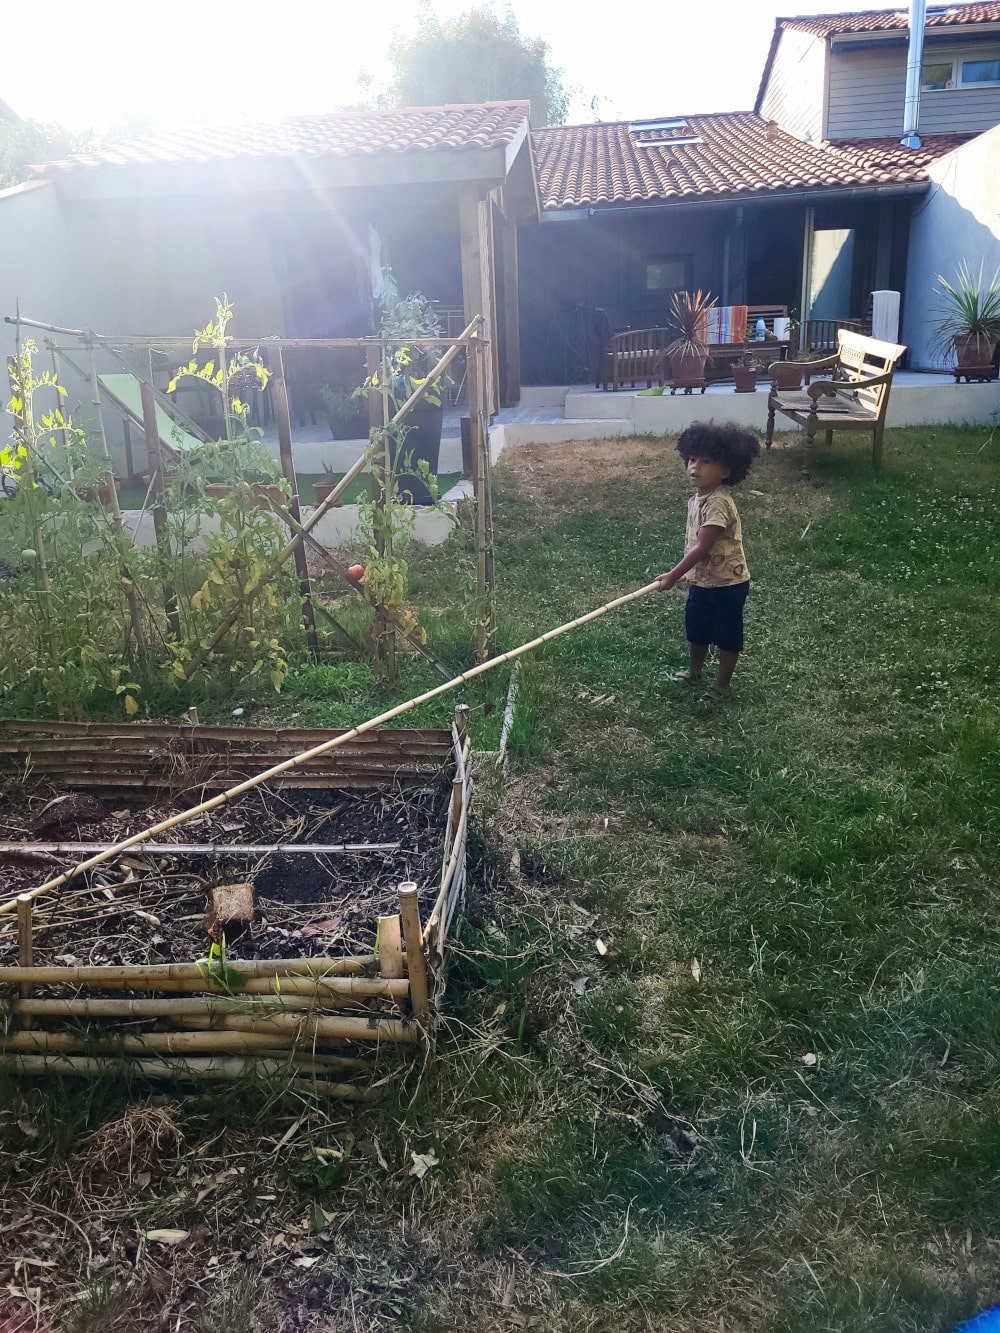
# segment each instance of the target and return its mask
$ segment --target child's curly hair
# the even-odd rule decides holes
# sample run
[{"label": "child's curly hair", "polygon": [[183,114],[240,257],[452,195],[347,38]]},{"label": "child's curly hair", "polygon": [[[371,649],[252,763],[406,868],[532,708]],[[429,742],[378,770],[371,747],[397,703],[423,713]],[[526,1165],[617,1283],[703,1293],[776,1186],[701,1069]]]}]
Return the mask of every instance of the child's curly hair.
[{"label": "child's curly hair", "polygon": [[733,486],[745,479],[760,451],[759,442],[753,434],[734,423],[716,423],[712,420],[705,422],[695,422],[682,432],[675,448],[686,464],[692,458],[702,458],[718,464],[728,469],[729,475],[723,484]]}]

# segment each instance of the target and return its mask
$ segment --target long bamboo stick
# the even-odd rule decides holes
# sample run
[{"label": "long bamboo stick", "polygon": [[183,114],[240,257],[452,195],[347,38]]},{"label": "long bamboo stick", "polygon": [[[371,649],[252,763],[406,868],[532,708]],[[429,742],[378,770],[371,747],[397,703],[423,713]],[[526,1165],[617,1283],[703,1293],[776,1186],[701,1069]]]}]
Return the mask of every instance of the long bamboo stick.
[{"label": "long bamboo stick", "polygon": [[[146,843],[144,849],[147,854],[178,856],[199,855],[211,857],[231,855],[252,856],[279,855],[355,855],[388,853],[400,850],[400,842],[381,843],[277,844],[252,844]],[[116,844],[105,842],[92,843],[78,842],[0,842],[0,858],[31,853],[58,856],[90,854],[107,850]]]},{"label": "long bamboo stick", "polygon": [[288,1078],[289,1071],[321,1073],[323,1065],[310,1066],[308,1062],[278,1058],[228,1057],[224,1056],[190,1057],[180,1060],[142,1058],[120,1059],[48,1053],[42,1054],[17,1054],[0,1058],[0,1067],[22,1075],[51,1074],[86,1077],[139,1074],[149,1077],[192,1081],[207,1080],[235,1080],[266,1077],[280,1080],[281,1089],[296,1091],[344,1100],[371,1102],[378,1094],[377,1089],[360,1088],[348,1083],[330,1082],[324,1079]]},{"label": "long bamboo stick", "polygon": [[[275,1034],[233,1031],[196,1031],[178,1030],[140,1034],[122,1034],[109,1029],[103,1033],[85,1032],[54,1032],[31,1030],[11,1033],[0,1038],[0,1053],[19,1051],[73,1051],[86,1054],[119,1053],[144,1055],[225,1052],[275,1051],[285,1045]],[[301,1040],[293,1037],[288,1049],[293,1049],[296,1044],[308,1045],[311,1039],[308,1035]]]},{"label": "long bamboo stick", "polygon": [[[112,1029],[83,1032],[44,1032],[36,1031],[12,1033],[0,1038],[0,1051],[25,1051],[49,1049],[81,1050],[97,1054],[102,1048],[111,1052],[148,1053],[181,1051],[185,1042],[171,1044],[169,1038],[181,1036],[186,1039],[188,1051],[207,1053],[213,1050],[253,1050],[278,1054],[294,1049],[297,1040],[294,1036],[291,1045],[284,1034],[272,1032],[256,1032],[251,1029],[208,1030],[196,1018],[189,1029],[176,1029],[170,1032],[122,1032]],[[311,1064],[322,1058],[324,1068],[343,1072],[374,1074],[375,1060],[318,1052],[312,1049],[313,1038],[307,1034],[296,1053],[300,1057],[306,1047]]]},{"label": "long bamboo stick", "polygon": [[163,998],[91,998],[86,996],[0,1001],[0,1013],[9,1013],[14,1016],[31,1015],[54,1018],[135,1020],[181,1018],[193,1024],[201,1020],[219,1022],[229,1016],[251,1018],[286,1012],[312,1013],[317,1011],[316,1001],[310,998],[281,996],[271,997],[191,996]]},{"label": "long bamboo stick", "polygon": [[[32,898],[41,896],[64,884],[72,878],[106,861],[116,854],[227,803],[243,793],[340,746],[427,702],[564,634],[594,621],[659,589],[658,581],[654,581],[551,630],[499,656],[478,664],[460,675],[378,715],[340,735],[279,763],[196,806],[180,812],[143,831],[137,833],[29,891]],[[0,915],[16,910],[16,902],[12,901],[0,905]]]},{"label": "long bamboo stick", "polygon": [[[156,989],[160,982],[210,981],[214,984],[224,976],[221,971],[212,971],[207,964],[189,963],[167,963],[150,965],[0,967],[0,983],[30,981],[42,984],[65,984],[106,987],[128,986],[134,982],[137,989]],[[324,957],[268,960],[230,960],[228,967],[250,979],[290,978],[299,977],[314,981],[325,979],[325,984],[337,988],[336,978],[346,978],[345,992],[350,990],[350,979],[376,966],[377,960],[373,955],[341,958]],[[381,981],[375,977],[374,985],[382,985]],[[240,989],[230,984],[229,989]]]},{"label": "long bamboo stick", "polygon": [[258,1016],[230,1015],[218,1021],[221,1028],[228,1031],[295,1035],[298,1040],[315,1040],[323,1044],[328,1038],[367,1042],[412,1043],[421,1040],[420,1029],[407,1021],[379,1014],[363,1015],[326,1015],[286,1013],[275,1013]]},{"label": "long bamboo stick", "polygon": [[41,981],[37,969],[17,969],[17,974],[3,979],[33,985],[69,985],[90,989],[143,991],[188,994],[202,993],[227,995],[312,997],[334,1007],[376,999],[383,999],[399,1004],[407,998],[406,981],[386,978],[310,978],[298,976],[280,976],[251,978],[241,983],[208,973],[201,977],[173,979],[165,978],[122,977],[100,980],[88,977],[61,978],[54,974],[60,969],[45,969]]}]

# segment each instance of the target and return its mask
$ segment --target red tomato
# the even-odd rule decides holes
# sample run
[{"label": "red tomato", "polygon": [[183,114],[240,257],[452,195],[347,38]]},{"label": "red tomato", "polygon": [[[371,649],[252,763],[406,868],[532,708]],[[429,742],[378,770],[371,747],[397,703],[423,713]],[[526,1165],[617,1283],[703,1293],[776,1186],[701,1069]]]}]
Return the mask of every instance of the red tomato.
[{"label": "red tomato", "polygon": [[355,564],[348,568],[347,575],[348,579],[356,583],[360,582],[363,578],[365,573],[365,567],[359,564]]}]

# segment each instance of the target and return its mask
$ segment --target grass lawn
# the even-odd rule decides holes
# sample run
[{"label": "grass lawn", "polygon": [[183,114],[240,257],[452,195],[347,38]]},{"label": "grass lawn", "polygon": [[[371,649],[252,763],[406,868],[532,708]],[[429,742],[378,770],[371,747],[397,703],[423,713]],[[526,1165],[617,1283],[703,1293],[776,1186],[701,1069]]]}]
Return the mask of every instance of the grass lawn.
[{"label": "grass lawn", "polygon": [[[43,1266],[17,1268],[0,1245],[0,1278],[34,1288],[58,1333],[144,1332],[164,1313],[178,1330],[411,1330],[416,1333],[532,1328],[551,1333],[770,1331],[777,1333],[941,1333],[1000,1296],[1000,930],[994,874],[1000,837],[999,550],[991,536],[1000,494],[1000,442],[981,429],[892,430],[880,477],[854,437],[818,451],[812,485],[799,480],[796,440],[765,455],[737,493],[753,580],[746,650],[730,701],[707,710],[669,675],[685,661],[681,593],[653,595],[526,660],[507,780],[480,777],[471,897],[449,980],[436,1059],[361,1115],[348,1107],[319,1111],[253,1086],[222,1097],[119,1084],[3,1086],[0,1107],[0,1229]],[[687,482],[669,439],[512,449],[495,475],[500,647],[509,647],[645,582],[680,556]],[[445,552],[413,556],[417,598],[445,607],[456,574]],[[151,1227],[189,1231],[179,1246],[143,1240]]]}]

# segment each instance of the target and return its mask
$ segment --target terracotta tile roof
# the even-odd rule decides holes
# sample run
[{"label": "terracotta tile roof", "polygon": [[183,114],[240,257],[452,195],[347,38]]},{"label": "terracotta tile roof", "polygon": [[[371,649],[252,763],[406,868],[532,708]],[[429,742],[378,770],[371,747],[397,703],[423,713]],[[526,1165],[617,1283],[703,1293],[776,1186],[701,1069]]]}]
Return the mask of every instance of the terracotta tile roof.
[{"label": "terracotta tile roof", "polygon": [[205,124],[107,145],[35,168],[36,174],[46,175],[95,168],[231,161],[275,157],[294,158],[327,156],[358,157],[392,154],[490,149],[510,143],[522,129],[530,111],[527,100],[380,111],[346,111],[317,116],[297,117],[270,123],[216,127]]},{"label": "terracotta tile roof", "polygon": [[[894,9],[851,13],[777,18],[777,26],[799,30],[821,37],[840,34],[907,29],[909,22],[908,5],[903,1]],[[984,23],[1000,23],[1000,2],[996,0],[981,0],[975,3],[938,4],[930,0],[926,20],[926,28],[945,27]]]},{"label": "terracotta tile roof", "polygon": [[[532,132],[541,199],[544,210],[610,204],[704,198],[743,197],[783,192],[902,184],[926,181],[928,164],[965,141],[970,136],[928,135],[921,150],[904,150],[893,138],[811,143],[801,141],[752,112],[740,112],[686,117],[687,137],[701,139],[699,143],[670,142],[682,132],[630,134],[628,121],[543,128]],[[638,147],[638,137],[657,143],[652,147]]]}]

